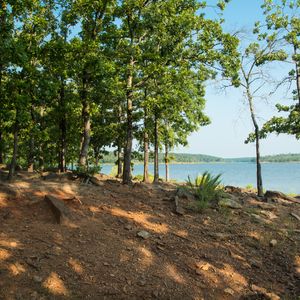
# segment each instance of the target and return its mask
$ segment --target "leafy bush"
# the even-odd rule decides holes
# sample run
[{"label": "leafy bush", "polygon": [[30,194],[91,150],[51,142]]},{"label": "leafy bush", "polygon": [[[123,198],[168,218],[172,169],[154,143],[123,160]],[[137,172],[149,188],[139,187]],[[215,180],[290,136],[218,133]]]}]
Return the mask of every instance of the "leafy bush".
[{"label": "leafy bush", "polygon": [[196,198],[197,202],[196,204],[198,209],[202,210],[206,208],[211,204],[218,201],[224,195],[224,191],[220,188],[221,180],[221,174],[214,176],[209,173],[209,172],[205,171],[202,176],[197,176],[193,182],[188,175],[187,186],[192,192]]},{"label": "leafy bush", "polygon": [[[143,181],[143,175],[137,174],[139,175],[137,175],[132,179],[138,181]],[[149,175],[149,181],[152,182],[153,182],[154,178],[154,175],[153,175],[149,173],[148,177]]]},{"label": "leafy bush", "polygon": [[74,173],[79,176],[82,177],[86,178],[87,177],[91,177],[95,175],[95,174],[99,174],[101,170],[101,167],[99,166],[92,166],[86,167],[78,166]]},{"label": "leafy bush", "polygon": [[248,190],[250,190],[254,189],[254,186],[252,184],[248,184],[248,186],[247,184],[245,188]]},{"label": "leafy bush", "polygon": [[115,165],[111,168],[110,174],[108,174],[112,177],[116,177],[118,173],[118,167],[119,166]]}]

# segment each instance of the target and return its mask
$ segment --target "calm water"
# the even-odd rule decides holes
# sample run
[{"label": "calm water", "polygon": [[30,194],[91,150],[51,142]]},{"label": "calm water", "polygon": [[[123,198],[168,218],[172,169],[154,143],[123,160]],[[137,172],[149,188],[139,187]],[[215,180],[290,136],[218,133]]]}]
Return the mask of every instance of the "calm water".
[{"label": "calm water", "polygon": [[[244,187],[250,184],[256,187],[256,167],[255,163],[215,163],[211,164],[178,164],[170,165],[170,178],[180,181],[185,181],[189,175],[193,178],[199,174],[203,173],[204,171],[208,171],[213,174],[222,174],[222,183],[225,185],[231,185]],[[262,165],[264,189],[277,190],[287,193],[293,193],[300,194],[300,163],[266,163]],[[133,175],[143,174],[143,165],[134,165]],[[101,172],[106,174],[110,174],[112,167],[111,165],[104,165]],[[163,163],[160,166],[160,176],[165,177],[165,169]],[[153,165],[150,165],[150,173],[153,173]]]}]

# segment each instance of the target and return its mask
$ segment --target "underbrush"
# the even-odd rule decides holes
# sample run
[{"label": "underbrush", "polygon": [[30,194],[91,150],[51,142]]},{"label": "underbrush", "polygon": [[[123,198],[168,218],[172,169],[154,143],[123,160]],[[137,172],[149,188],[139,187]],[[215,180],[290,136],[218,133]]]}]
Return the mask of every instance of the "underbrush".
[{"label": "underbrush", "polygon": [[76,170],[73,171],[74,174],[80,177],[86,178],[90,177],[94,177],[93,176],[100,173],[101,169],[101,167],[99,166],[92,166],[86,167],[78,166]]},{"label": "underbrush", "polygon": [[193,180],[188,175],[187,187],[191,193],[195,196],[196,200],[195,206],[197,210],[202,211],[210,206],[217,204],[220,199],[226,194],[221,187],[221,174],[215,176],[206,171],[203,174],[198,176]]}]

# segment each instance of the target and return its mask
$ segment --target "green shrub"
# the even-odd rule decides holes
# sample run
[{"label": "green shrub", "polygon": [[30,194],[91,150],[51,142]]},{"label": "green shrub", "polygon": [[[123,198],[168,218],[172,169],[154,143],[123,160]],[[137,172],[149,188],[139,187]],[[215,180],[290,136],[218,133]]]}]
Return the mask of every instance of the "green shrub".
[{"label": "green shrub", "polygon": [[77,169],[73,172],[76,174],[81,177],[91,177],[95,175],[95,174],[99,174],[101,170],[101,167],[99,166],[91,166],[87,167],[77,166]]},{"label": "green shrub", "polygon": [[[143,175],[137,174],[139,175],[137,175],[132,179],[138,181],[143,181]],[[149,177],[149,181],[152,182],[153,182],[154,178],[154,175],[150,174],[148,175]]]},{"label": "green shrub", "polygon": [[116,177],[118,174],[118,167],[119,166],[115,165],[111,168],[110,174],[108,174],[112,177]]},{"label": "green shrub", "polygon": [[209,206],[210,204],[217,203],[220,198],[224,195],[224,191],[220,188],[221,180],[221,174],[214,176],[209,173],[209,172],[205,171],[202,176],[197,176],[193,182],[188,175],[187,186],[196,198],[197,203],[196,204],[197,209],[201,211]]},{"label": "green shrub", "polygon": [[254,189],[254,186],[252,184],[248,184],[248,186],[247,184],[245,188],[248,190],[250,190]]}]

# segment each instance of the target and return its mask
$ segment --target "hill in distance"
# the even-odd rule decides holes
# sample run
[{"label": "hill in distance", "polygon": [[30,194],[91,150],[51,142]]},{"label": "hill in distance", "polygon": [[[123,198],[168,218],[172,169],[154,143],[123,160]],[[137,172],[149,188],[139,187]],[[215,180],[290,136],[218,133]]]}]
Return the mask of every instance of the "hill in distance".
[{"label": "hill in distance", "polygon": [[[170,163],[220,163],[225,162],[223,163],[236,162],[255,162],[255,157],[230,158],[224,158],[202,154],[197,154],[175,153],[170,153]],[[271,155],[261,157],[261,162],[300,162],[300,154],[279,154],[277,155]],[[116,159],[117,159],[113,152],[110,152],[104,156],[101,163],[115,163]],[[143,162],[143,157],[141,153],[136,153],[134,161],[137,162]],[[162,163],[164,162],[164,154],[160,152],[159,157],[159,162]],[[151,157],[149,162],[153,162],[153,157]]]}]

